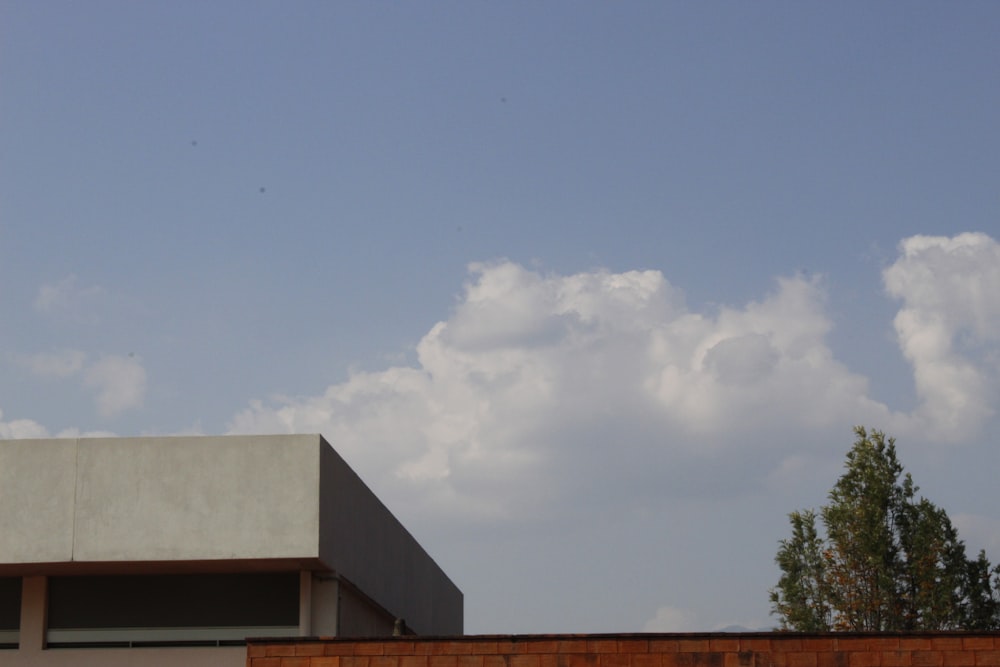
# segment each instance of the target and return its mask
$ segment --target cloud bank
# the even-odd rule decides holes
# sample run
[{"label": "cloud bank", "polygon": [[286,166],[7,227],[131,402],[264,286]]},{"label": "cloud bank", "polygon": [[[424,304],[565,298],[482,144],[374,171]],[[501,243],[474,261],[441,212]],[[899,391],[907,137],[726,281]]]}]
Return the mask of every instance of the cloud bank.
[{"label": "cloud bank", "polygon": [[601,479],[629,487],[632,497],[691,494],[693,471],[725,461],[730,469],[717,493],[735,492],[748,483],[791,484],[809,474],[802,457],[825,442],[836,441],[838,458],[853,424],[871,424],[898,436],[961,442],[978,433],[994,415],[1000,318],[1000,245],[984,234],[964,234],[953,238],[916,236],[902,241],[898,260],[884,271],[885,290],[902,304],[895,321],[900,350],[912,367],[921,404],[911,413],[893,412],[869,393],[868,380],[839,362],[826,340],[831,327],[821,278],[780,277],[769,294],[747,304],[694,313],[686,304],[683,293],[657,271],[592,271],[565,276],[541,273],[507,261],[471,265],[469,281],[449,318],[436,324],[418,343],[416,364],[354,375],[317,396],[279,397],[254,402],[231,420],[231,432],[321,432],[383,493],[416,512],[458,518],[536,516],[585,503],[613,502]]}]

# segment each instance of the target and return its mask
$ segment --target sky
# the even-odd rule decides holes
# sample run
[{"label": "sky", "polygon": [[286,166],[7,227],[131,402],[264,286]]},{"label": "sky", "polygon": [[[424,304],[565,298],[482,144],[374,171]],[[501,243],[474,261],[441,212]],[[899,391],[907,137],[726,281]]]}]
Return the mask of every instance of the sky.
[{"label": "sky", "polygon": [[840,473],[857,424],[896,436],[899,459],[927,498],[947,510],[970,550],[1000,561],[1000,176],[1000,4],[993,2],[309,2],[74,2],[0,1],[0,438],[321,432],[464,591],[468,633],[697,631],[774,627],[767,595],[780,576],[773,559],[792,510],[820,507]]}]

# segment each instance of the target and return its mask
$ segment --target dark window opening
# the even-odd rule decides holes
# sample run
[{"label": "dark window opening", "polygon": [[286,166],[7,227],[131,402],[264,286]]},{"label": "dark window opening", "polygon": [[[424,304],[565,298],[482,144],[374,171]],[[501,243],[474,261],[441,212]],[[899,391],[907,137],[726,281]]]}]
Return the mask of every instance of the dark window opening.
[{"label": "dark window opening", "polygon": [[77,646],[229,645],[243,643],[247,636],[288,635],[298,633],[299,575],[293,572],[256,574],[80,576],[49,578],[48,590],[49,599],[47,645],[54,648]]},{"label": "dark window opening", "polygon": [[0,577],[0,648],[17,648],[19,644],[19,634],[21,605],[22,583],[21,577]]}]

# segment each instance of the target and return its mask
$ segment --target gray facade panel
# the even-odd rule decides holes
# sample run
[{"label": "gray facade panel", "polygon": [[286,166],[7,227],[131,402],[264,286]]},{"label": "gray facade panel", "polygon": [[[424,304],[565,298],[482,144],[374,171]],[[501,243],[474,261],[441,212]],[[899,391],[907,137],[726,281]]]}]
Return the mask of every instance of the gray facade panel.
[{"label": "gray facade panel", "polygon": [[72,556],[73,524],[76,453],[76,440],[15,440],[0,443],[0,536],[0,563],[24,563],[69,561]]},{"label": "gray facade panel", "polygon": [[316,558],[318,546],[318,436],[88,439],[79,442],[79,455],[73,554],[74,561],[150,561],[284,558]]}]

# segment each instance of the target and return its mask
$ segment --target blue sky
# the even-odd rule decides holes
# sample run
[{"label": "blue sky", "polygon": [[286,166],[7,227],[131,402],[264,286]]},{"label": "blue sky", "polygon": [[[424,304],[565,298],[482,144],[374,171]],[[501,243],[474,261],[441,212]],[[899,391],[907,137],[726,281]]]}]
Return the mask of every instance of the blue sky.
[{"label": "blue sky", "polygon": [[994,3],[304,2],[140,3],[3,2],[0,19],[0,436],[322,431],[465,590],[469,632],[697,630],[769,626],[767,590],[778,578],[772,559],[790,510],[822,504],[859,422],[899,436],[901,459],[930,498],[949,511],[969,545],[1000,561],[997,418],[1000,401],[1000,131],[1000,7]]}]

